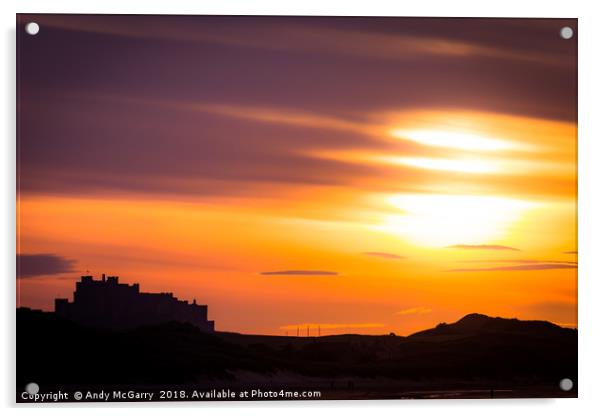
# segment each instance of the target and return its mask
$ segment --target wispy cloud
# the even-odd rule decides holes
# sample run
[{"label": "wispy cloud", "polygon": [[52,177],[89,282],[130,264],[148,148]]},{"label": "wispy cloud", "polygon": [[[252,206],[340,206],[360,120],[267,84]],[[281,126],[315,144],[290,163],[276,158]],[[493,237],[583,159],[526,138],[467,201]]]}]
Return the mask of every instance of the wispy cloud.
[{"label": "wispy cloud", "polygon": [[426,314],[432,312],[432,309],[422,306],[418,306],[420,307],[415,307],[403,310],[397,312],[396,315],[405,315],[422,314]]},{"label": "wispy cloud", "polygon": [[576,322],[556,322],[552,322],[555,324],[562,327],[567,328],[576,329],[578,326]]},{"label": "wispy cloud", "polygon": [[352,329],[375,328],[380,328],[385,327],[385,324],[379,323],[301,323],[295,324],[281,326],[280,329],[285,330],[295,330],[298,328],[302,330],[307,328],[314,329],[318,328],[323,329]]},{"label": "wispy cloud", "polygon": [[55,28],[140,39],[156,39],[183,42],[213,43],[219,45],[279,51],[315,52],[399,61],[421,56],[444,57],[455,59],[474,57],[565,66],[567,62],[554,53],[505,47],[496,42],[487,42],[482,38],[464,39],[442,36],[419,35],[404,33],[386,33],[382,31],[370,31],[355,25],[353,21],[339,21],[337,25],[324,26],[308,19],[298,18],[290,19],[285,23],[282,18],[253,18],[261,23],[261,32],[249,24],[250,18],[217,16],[198,17],[194,20],[184,20],[180,17],[156,16],[86,16],[42,15],[35,18],[43,27]]},{"label": "wispy cloud", "polygon": [[459,262],[466,263],[503,263],[526,264],[577,264],[576,261],[552,260],[544,260],[522,259],[506,259],[500,260],[492,259],[490,260],[464,260]]},{"label": "wispy cloud", "polygon": [[338,272],[331,271],[317,270],[283,270],[281,271],[271,271],[261,272],[260,275],[271,276],[337,276]]},{"label": "wispy cloud", "polygon": [[520,249],[512,247],[501,245],[485,245],[487,244],[479,245],[474,245],[461,244],[457,245],[448,246],[447,248],[461,249],[472,250],[501,250],[516,251],[520,251]]},{"label": "wispy cloud", "polygon": [[462,268],[446,270],[446,271],[451,272],[471,272],[494,271],[535,271],[540,270],[563,269],[574,269],[578,267],[576,264],[560,264],[556,263],[554,264],[547,263],[543,264],[527,264],[511,266],[505,266],[486,268]]},{"label": "wispy cloud", "polygon": [[65,258],[55,254],[17,254],[16,260],[17,262],[17,278],[29,278],[67,273],[75,271],[74,266],[76,262],[75,260]]},{"label": "wispy cloud", "polygon": [[391,259],[396,260],[403,259],[406,257],[390,253],[382,252],[364,252],[361,254],[368,256],[378,257],[387,259]]}]

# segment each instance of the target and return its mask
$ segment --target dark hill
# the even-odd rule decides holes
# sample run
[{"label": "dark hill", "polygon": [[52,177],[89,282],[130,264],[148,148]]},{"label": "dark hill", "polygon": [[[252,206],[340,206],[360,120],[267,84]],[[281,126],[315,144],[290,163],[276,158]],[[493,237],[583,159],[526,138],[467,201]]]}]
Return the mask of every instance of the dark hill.
[{"label": "dark hill", "polygon": [[498,317],[494,318],[481,314],[473,313],[465,316],[453,324],[441,323],[434,328],[421,331],[411,335],[410,337],[451,336],[462,336],[491,333],[506,334],[522,334],[530,336],[560,336],[574,332],[576,331],[572,329],[563,328],[547,321],[523,321],[515,318],[509,319]]}]

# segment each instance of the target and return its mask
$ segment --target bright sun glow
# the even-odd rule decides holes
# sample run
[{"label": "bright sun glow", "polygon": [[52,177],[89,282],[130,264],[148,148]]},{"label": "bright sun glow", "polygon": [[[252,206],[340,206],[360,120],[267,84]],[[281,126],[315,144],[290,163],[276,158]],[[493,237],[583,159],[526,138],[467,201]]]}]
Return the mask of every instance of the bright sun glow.
[{"label": "bright sun glow", "polygon": [[439,247],[456,244],[480,244],[491,243],[506,236],[511,225],[521,217],[527,209],[533,208],[535,204],[531,202],[507,198],[483,196],[453,195],[419,195],[410,194],[393,196],[386,199],[389,203],[403,212],[398,215],[388,215],[382,224],[376,227],[378,230],[402,236],[418,245]]},{"label": "bright sun glow", "polygon": [[453,132],[437,130],[408,130],[396,129],[391,131],[391,136],[401,139],[410,140],[428,146],[441,147],[474,151],[492,151],[505,150],[513,148],[513,143],[501,140],[469,133]]}]

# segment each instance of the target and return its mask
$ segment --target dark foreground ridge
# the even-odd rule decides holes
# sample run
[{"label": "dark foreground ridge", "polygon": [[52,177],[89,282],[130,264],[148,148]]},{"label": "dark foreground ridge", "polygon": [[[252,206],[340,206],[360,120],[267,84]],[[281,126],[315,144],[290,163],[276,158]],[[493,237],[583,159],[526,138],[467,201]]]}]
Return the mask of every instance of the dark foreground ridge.
[{"label": "dark foreground ridge", "polygon": [[563,328],[548,322],[495,318],[471,313],[453,324],[445,324],[405,337],[390,335],[377,336],[349,335],[314,337],[260,336],[203,331],[191,324],[174,322],[125,330],[114,330],[86,327],[51,313],[21,308],[17,310],[17,382],[18,396],[26,384],[33,381],[47,389],[81,390],[85,386],[89,388],[133,388],[162,389],[187,387],[248,389],[256,388],[321,390],[323,399],[469,397],[576,397],[577,388],[563,393],[558,387],[559,379],[568,378],[577,381],[577,330]]}]

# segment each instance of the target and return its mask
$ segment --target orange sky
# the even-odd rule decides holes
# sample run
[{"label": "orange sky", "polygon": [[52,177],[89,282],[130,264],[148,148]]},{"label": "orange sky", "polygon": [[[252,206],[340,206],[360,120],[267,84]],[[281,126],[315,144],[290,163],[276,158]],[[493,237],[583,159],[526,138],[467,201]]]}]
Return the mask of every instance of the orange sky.
[{"label": "orange sky", "polygon": [[[411,166],[418,179],[407,192],[386,192],[389,184],[394,188],[398,166],[388,160],[415,155],[369,154],[359,151],[331,155],[377,166],[383,170],[382,181],[339,186],[267,186],[262,197],[242,196],[206,198],[132,198],[126,195],[81,198],[38,195],[19,199],[19,253],[66,253],[77,260],[77,272],[118,273],[126,283],[140,281],[145,291],[172,291],[179,297],[207,302],[219,329],[278,334],[299,324],[324,327],[324,333],[341,330],[366,333],[409,332],[472,312],[532,319],[546,319],[568,325],[576,324],[576,256],[564,252],[576,250],[575,193],[575,126],[569,123],[478,113],[436,111],[414,116],[415,126],[404,113],[390,119],[390,125],[372,126],[374,140],[412,140],[390,132],[401,128],[423,133],[470,135],[472,147],[497,142],[502,149],[466,150],[454,136],[440,145],[423,145],[419,150],[420,160],[442,160],[469,167],[473,161],[496,170],[491,172],[448,172],[445,167]],[[51,308],[53,296],[69,296],[76,272],[43,279],[20,279],[20,304]],[[261,275],[265,272],[290,270],[331,271],[337,275]],[[450,248],[455,245],[499,245],[518,250],[470,247]],[[535,270],[512,270],[516,266],[529,266]],[[446,125],[445,120],[456,120],[459,127]],[[477,270],[506,267],[510,270]],[[314,151],[329,154],[327,148]],[[554,267],[537,270],[543,264]]]},{"label": "orange sky", "polygon": [[[442,97],[421,105],[382,103],[371,108],[333,108],[330,112],[306,103],[284,106],[257,92],[253,100],[199,97],[149,97],[124,87],[122,93],[98,90],[87,93],[68,84],[61,92],[42,87],[35,101],[22,91],[23,113],[56,133],[44,133],[49,145],[37,145],[40,132],[23,129],[18,207],[18,254],[57,256],[63,266],[17,279],[17,305],[52,310],[54,297],[71,297],[75,281],[81,273],[120,275],[121,282],[140,282],[142,291],[168,291],[180,298],[207,304],[218,331],[272,334],[321,329],[321,333],[406,334],[475,312],[498,316],[549,320],[565,326],[577,326],[576,122],[570,118],[541,113],[455,103]],[[560,65],[553,59],[505,49],[493,49],[471,42],[445,47],[429,35],[409,49],[407,37],[400,43],[409,53],[455,61],[470,59],[498,60],[515,65]],[[116,27],[97,29],[102,36],[123,36],[133,43],[143,40]],[[249,45],[229,39],[229,47],[254,50],[270,40],[260,36]],[[63,159],[56,149],[77,146],[72,159]],[[227,137],[218,144],[197,143],[215,134]],[[355,53],[370,59],[384,59],[358,48]],[[483,91],[467,89],[472,80],[466,79],[467,95],[478,97]],[[75,31],[79,24],[75,19],[65,27]],[[272,45],[265,54],[284,53]],[[111,147],[111,157],[104,157],[104,147]],[[171,141],[153,141],[155,134]],[[225,48],[223,38],[214,42]]]}]

